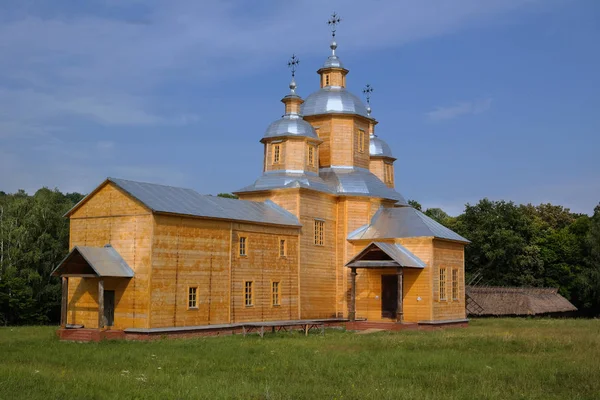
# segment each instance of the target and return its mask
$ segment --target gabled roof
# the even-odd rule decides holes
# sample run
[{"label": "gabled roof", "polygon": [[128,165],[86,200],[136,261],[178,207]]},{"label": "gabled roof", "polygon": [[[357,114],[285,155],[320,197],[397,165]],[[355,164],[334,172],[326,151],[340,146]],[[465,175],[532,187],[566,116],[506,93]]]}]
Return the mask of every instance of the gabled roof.
[{"label": "gabled roof", "polygon": [[[202,195],[191,189],[113,178],[108,178],[99,188],[110,182],[140,202],[153,212],[193,216],[200,217],[252,222],[266,224],[293,226],[302,226],[294,215],[270,201],[258,202],[224,198],[216,196]],[[96,189],[69,211],[66,215],[70,215],[99,189]]]},{"label": "gabled roof", "polygon": [[426,264],[402,245],[393,243],[377,242],[372,242],[348,262],[345,266],[352,267],[372,268],[393,267],[406,267],[424,269]]},{"label": "gabled roof", "polygon": [[131,278],[134,276],[134,272],[116,250],[110,244],[102,247],[75,246],[71,251],[52,272],[51,275],[55,276],[70,275],[78,276],[79,275],[93,275],[99,277],[114,277]]},{"label": "gabled roof", "polygon": [[421,212],[411,207],[395,207],[393,208],[380,208],[372,218],[371,223],[360,228],[349,234],[348,240],[421,237],[431,237],[465,243],[470,243],[467,239],[450,230]]},{"label": "gabled roof", "polygon": [[508,287],[467,286],[466,293],[478,306],[467,307],[468,313],[472,315],[487,316],[528,315],[539,315],[577,311],[577,308],[565,298],[559,294],[557,288]]}]

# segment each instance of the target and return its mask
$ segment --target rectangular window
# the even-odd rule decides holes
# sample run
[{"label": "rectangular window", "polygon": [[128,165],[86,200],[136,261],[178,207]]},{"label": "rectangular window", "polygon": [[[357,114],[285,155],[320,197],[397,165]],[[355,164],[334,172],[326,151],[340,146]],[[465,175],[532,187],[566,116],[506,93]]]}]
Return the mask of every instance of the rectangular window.
[{"label": "rectangular window", "polygon": [[191,309],[197,308],[197,287],[189,287],[188,290],[188,308]]},{"label": "rectangular window", "polygon": [[458,269],[453,269],[452,272],[452,299],[454,300],[458,300]]},{"label": "rectangular window", "polygon": [[280,304],[280,282],[272,282],[272,305],[275,306],[279,306]]},{"label": "rectangular window", "polygon": [[329,86],[330,84],[330,78],[328,74],[326,75],[325,76],[325,86]]},{"label": "rectangular window", "polygon": [[239,238],[239,255],[242,256],[246,256],[247,254],[247,238],[242,236],[242,237]]},{"label": "rectangular window", "polygon": [[315,165],[314,158],[314,146],[310,145],[308,145],[308,164],[309,166],[313,166]]},{"label": "rectangular window", "polygon": [[253,286],[253,282],[251,281],[246,281],[244,290],[245,306],[252,306],[254,305]]},{"label": "rectangular window", "polygon": [[279,144],[275,144],[274,146],[273,144],[273,164],[279,164],[280,162],[280,146]]},{"label": "rectangular window", "polygon": [[365,140],[364,142],[365,135],[364,131],[360,130],[359,129],[358,136],[358,150],[360,153],[364,153],[365,147]]},{"label": "rectangular window", "polygon": [[446,300],[446,268],[440,268],[439,281],[439,294],[440,300]]},{"label": "rectangular window", "polygon": [[287,253],[286,239],[280,239],[279,242],[279,256],[281,257],[285,257]]},{"label": "rectangular window", "polygon": [[392,183],[393,181],[393,165],[389,163],[385,163],[384,166],[384,179],[386,183]]},{"label": "rectangular window", "polygon": [[314,241],[315,245],[320,245],[320,246],[324,245],[324,221],[320,220],[315,220],[314,223]]}]

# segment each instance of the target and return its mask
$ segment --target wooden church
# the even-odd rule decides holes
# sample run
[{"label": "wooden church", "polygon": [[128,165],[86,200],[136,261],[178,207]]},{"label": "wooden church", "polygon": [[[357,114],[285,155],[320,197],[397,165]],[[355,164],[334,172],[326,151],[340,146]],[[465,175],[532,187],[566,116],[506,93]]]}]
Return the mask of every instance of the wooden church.
[{"label": "wooden church", "polygon": [[[260,141],[264,144],[263,172],[255,182],[234,192],[240,200],[202,195],[190,189],[108,178],[70,211],[70,252],[52,274],[62,277],[62,327],[120,331],[133,334],[230,327],[252,322],[312,320],[433,325],[465,323],[464,247],[469,241],[408,205],[404,197],[395,190],[394,157],[390,148],[375,132],[376,122],[369,107],[346,89],[347,70],[336,53],[337,43],[331,42],[331,54],[318,71],[320,88],[303,100],[297,93],[293,77],[289,94],[282,98],[286,115],[270,124]],[[289,62],[295,72],[296,59]]]}]

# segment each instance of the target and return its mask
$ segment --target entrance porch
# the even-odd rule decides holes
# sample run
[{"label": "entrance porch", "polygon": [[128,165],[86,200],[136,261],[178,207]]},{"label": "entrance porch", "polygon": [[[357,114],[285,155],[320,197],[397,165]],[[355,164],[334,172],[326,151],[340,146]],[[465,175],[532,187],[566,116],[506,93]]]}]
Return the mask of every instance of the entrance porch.
[{"label": "entrance porch", "polygon": [[[346,264],[351,271],[350,296],[348,307],[349,321],[355,321],[361,317],[371,322],[386,322],[405,323],[404,318],[404,278],[406,273],[414,274],[425,268],[425,263],[401,245],[393,243],[372,242]],[[357,283],[358,270],[361,270],[361,279]]]},{"label": "entrance porch", "polygon": [[[105,282],[109,284],[109,288],[124,287],[129,280],[134,277],[134,272],[111,245],[101,247],[90,247],[76,246],[54,270],[51,275],[61,277],[62,281],[61,316],[61,329],[93,329],[104,330],[115,325],[115,309],[118,298],[116,290],[105,290]],[[69,284],[70,280],[75,281],[77,287],[70,288]],[[89,298],[89,301],[84,301],[81,297]],[[89,315],[95,315],[93,322]],[[73,314],[69,321],[69,313]]]}]

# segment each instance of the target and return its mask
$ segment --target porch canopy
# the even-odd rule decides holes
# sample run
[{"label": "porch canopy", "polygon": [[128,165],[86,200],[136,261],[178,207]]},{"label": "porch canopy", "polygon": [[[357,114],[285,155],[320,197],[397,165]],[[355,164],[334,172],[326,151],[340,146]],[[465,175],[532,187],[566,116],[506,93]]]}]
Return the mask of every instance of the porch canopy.
[{"label": "porch canopy", "polygon": [[397,322],[402,322],[403,314],[402,296],[403,280],[403,268],[425,269],[426,264],[402,245],[396,243],[372,242],[348,262],[346,266],[351,268],[351,297],[349,305],[349,320],[355,320],[356,314],[356,268],[378,268],[392,268],[396,269],[398,290],[396,312],[396,318]]},{"label": "porch canopy", "polygon": [[118,252],[110,245],[102,247],[75,246],[72,250],[51,273],[52,276],[62,276],[61,324],[64,328],[67,324],[68,282],[68,277],[85,278],[98,278],[98,326],[101,330],[105,326],[104,305],[104,277],[133,279],[134,272],[128,265]]},{"label": "porch canopy", "polygon": [[52,276],[94,278],[101,277],[112,277],[131,278],[134,276],[134,272],[116,250],[110,244],[103,247],[97,247],[75,246],[73,249],[52,272]]},{"label": "porch canopy", "polygon": [[400,244],[379,242],[372,242],[348,262],[345,266],[353,268],[398,268],[403,267],[425,269],[425,263]]}]

